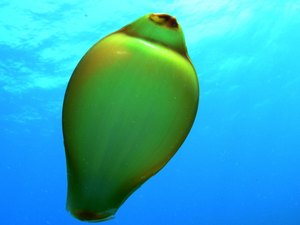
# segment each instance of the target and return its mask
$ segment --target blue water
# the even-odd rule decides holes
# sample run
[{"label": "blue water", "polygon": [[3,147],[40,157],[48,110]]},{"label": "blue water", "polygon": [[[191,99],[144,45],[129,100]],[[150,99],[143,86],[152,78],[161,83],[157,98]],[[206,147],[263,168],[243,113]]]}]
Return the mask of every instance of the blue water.
[{"label": "blue water", "polygon": [[180,150],[163,170],[147,182],[128,199],[119,210],[114,219],[103,223],[110,225],[300,225],[300,28],[300,0],[255,1],[251,0],[215,0],[143,1],[137,0],[123,1],[108,0],[96,1],[90,0],[80,1],[72,0],[53,1],[49,0],[33,1],[2,0],[0,4],[0,139],[1,160],[0,167],[0,224],[6,225],[83,224],[72,217],[65,209],[66,193],[66,169],[61,124],[62,103],[67,83],[74,68],[84,53],[99,39],[149,12],[166,12],[176,17],[183,28],[190,56],[198,73],[201,89],[200,105],[194,127]]}]

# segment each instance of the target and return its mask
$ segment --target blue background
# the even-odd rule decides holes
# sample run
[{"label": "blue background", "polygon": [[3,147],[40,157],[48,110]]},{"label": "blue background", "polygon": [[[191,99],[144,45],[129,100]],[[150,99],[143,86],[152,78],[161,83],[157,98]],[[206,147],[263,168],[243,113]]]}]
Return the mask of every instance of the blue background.
[{"label": "blue background", "polygon": [[49,0],[33,1],[2,0],[0,4],[0,172],[0,223],[6,225],[83,224],[71,216],[65,209],[66,193],[66,169],[61,126],[61,110],[66,85],[75,66],[86,51],[98,40],[149,12],[165,12],[175,16],[183,28],[190,56],[198,73],[201,89],[199,110],[192,131],[179,151],[163,170],[147,182],[128,199],[119,210],[114,219],[103,223],[109,225],[254,225],[300,225],[300,23],[300,0],[266,0],[262,1],[244,0],[213,0],[209,1],[193,0],[163,1],[130,0],[125,2],[110,0],[86,1],[68,0],[57,1]]}]

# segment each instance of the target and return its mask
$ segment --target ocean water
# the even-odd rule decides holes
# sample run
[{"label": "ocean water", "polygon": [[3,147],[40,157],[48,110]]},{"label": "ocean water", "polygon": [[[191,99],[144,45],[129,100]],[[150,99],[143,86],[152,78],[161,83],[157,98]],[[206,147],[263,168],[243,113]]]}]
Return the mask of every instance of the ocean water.
[{"label": "ocean water", "polygon": [[162,171],[148,181],[123,204],[113,219],[102,223],[109,225],[280,225],[300,225],[300,48],[300,0],[255,1],[251,0],[214,0],[142,1],[88,0],[84,1],[68,0],[57,1],[49,0],[33,1],[1,0],[0,5],[0,149],[1,153],[0,172],[0,224],[13,225],[84,224],[71,216],[66,209],[66,168],[61,123],[62,102],[67,83],[76,65],[86,51],[98,40],[147,13],[154,12],[164,12],[175,16],[184,30],[189,54],[198,74],[201,90],[200,103],[195,123],[186,141],[175,156]]}]

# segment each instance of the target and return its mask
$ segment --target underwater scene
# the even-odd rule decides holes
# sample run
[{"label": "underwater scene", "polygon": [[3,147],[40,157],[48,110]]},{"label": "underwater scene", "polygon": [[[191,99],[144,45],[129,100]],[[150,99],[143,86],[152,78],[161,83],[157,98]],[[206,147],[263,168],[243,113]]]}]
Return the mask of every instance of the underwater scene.
[{"label": "underwater scene", "polygon": [[1,153],[0,174],[0,223],[4,225],[75,225],[93,223],[115,225],[300,225],[300,0],[251,1],[247,0],[193,0],[163,1],[67,0],[57,1],[49,0],[33,1],[1,0],[0,5],[0,146]]}]

